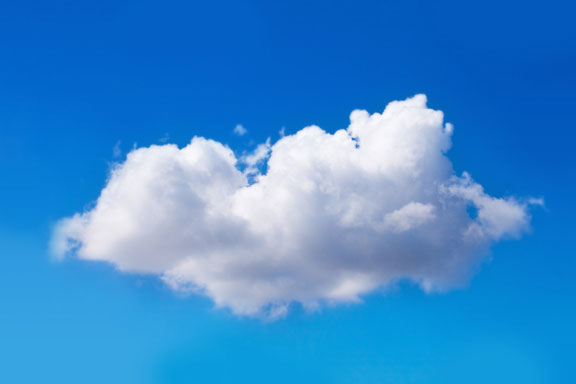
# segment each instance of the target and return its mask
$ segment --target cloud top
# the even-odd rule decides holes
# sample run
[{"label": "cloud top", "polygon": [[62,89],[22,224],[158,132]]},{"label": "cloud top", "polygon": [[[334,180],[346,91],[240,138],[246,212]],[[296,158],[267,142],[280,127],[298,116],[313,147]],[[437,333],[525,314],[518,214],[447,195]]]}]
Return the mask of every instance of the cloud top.
[{"label": "cloud top", "polygon": [[[352,112],[349,127],[330,134],[316,126],[309,126],[272,144],[268,141],[239,159],[223,144],[197,136],[183,149],[171,144],[136,149],[129,153],[125,162],[116,166],[93,209],[62,220],[54,233],[53,244],[58,255],[75,254],[79,259],[104,261],[114,264],[121,272],[158,274],[173,290],[199,293],[211,297],[217,306],[227,307],[237,314],[279,316],[285,314],[290,303],[297,302],[310,309],[323,304],[360,301],[361,296],[404,279],[414,282],[427,291],[442,291],[464,284],[494,242],[507,237],[517,237],[529,228],[528,201],[490,196],[466,173],[457,177],[446,154],[451,145],[452,125],[444,124],[442,112],[427,108],[424,94],[406,100],[390,102],[383,113]],[[267,164],[267,171],[261,174],[256,164]]]}]

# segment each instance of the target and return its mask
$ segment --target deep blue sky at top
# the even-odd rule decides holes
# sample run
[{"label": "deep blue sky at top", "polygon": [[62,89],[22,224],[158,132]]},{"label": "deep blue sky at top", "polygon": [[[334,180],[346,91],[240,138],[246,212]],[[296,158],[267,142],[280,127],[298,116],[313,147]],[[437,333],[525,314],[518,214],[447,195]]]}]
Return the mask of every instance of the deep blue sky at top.
[{"label": "deep blue sky at top", "polygon": [[[182,1],[0,1],[0,383],[206,383],[210,382],[455,383],[517,382],[526,383],[555,383],[575,380],[570,368],[576,338],[574,221],[576,112],[576,7],[568,1],[405,1],[186,2]],[[95,200],[104,184],[117,142],[124,154],[134,145],[158,144],[163,137],[183,146],[195,135],[217,139],[240,153],[271,136],[274,141],[283,126],[288,134],[314,123],[329,131],[347,127],[349,113],[356,107],[380,112],[389,101],[407,97],[426,92],[431,107],[443,110],[455,126],[454,147],[449,153],[458,172],[468,170],[491,194],[545,197],[547,208],[534,210],[533,233],[516,242],[505,242],[494,247],[493,260],[485,265],[466,290],[430,297],[407,285],[391,295],[372,295],[361,305],[337,307],[314,314],[295,313],[285,320],[271,324],[233,317],[225,311],[214,311],[206,298],[178,298],[153,279],[118,274],[110,267],[75,261],[54,263],[46,251],[53,223],[82,209]],[[231,131],[239,122],[249,130],[248,136],[235,137]]]}]

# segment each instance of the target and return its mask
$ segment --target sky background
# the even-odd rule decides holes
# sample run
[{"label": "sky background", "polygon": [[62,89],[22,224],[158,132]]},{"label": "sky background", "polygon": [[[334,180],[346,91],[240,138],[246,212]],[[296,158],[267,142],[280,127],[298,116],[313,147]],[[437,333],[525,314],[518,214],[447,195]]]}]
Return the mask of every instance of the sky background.
[{"label": "sky background", "polygon": [[[13,383],[271,383],[315,382],[346,383],[566,383],[576,379],[572,366],[576,336],[574,216],[576,187],[574,149],[576,118],[576,29],[572,23],[576,7],[567,1],[407,1],[303,2],[264,2],[104,1],[0,2],[0,382]],[[532,233],[517,241],[500,242],[467,289],[429,296],[405,283],[390,293],[369,295],[361,305],[344,305],[310,314],[298,310],[276,323],[237,317],[201,297],[179,297],[154,278],[118,274],[111,266],[72,260],[54,262],[47,251],[52,228],[59,219],[90,206],[104,186],[110,165],[132,148],[169,141],[184,146],[196,135],[224,142],[239,153],[277,135],[282,126],[288,134],[314,123],[331,132],[346,127],[353,108],[381,112],[389,101],[426,93],[431,107],[443,111],[456,128],[449,156],[459,173],[466,170],[492,194],[543,197],[547,207],[533,209]],[[241,123],[249,132],[240,138],[232,132]]]}]

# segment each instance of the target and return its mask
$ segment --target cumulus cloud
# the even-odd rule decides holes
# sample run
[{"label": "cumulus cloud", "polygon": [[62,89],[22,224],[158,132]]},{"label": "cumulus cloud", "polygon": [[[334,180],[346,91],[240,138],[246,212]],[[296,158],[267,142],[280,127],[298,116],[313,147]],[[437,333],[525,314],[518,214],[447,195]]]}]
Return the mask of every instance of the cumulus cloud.
[{"label": "cumulus cloud", "polygon": [[124,163],[116,165],[93,208],[60,221],[53,238],[54,249],[60,255],[72,254],[81,259],[110,262],[123,272],[157,274],[174,290],[207,295],[220,307],[228,307],[236,314],[282,316],[293,301],[312,309],[324,304],[359,301],[363,295],[402,280],[412,281],[427,291],[442,291],[465,284],[494,242],[507,237],[518,237],[529,228],[528,200],[490,196],[467,173],[457,176],[446,154],[451,145],[452,125],[444,124],[442,112],[427,108],[424,94],[406,100],[391,102],[382,113],[352,112],[350,126],[330,134],[316,126],[309,126],[272,144],[268,141],[251,153],[237,159],[232,150],[221,143],[199,137],[183,148],[169,144],[131,150]]}]

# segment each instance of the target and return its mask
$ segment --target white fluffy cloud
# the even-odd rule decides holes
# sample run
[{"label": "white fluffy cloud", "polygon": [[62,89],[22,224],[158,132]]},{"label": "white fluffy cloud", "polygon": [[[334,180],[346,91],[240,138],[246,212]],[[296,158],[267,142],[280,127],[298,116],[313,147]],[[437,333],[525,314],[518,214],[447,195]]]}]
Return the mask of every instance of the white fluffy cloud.
[{"label": "white fluffy cloud", "polygon": [[[406,100],[391,102],[381,114],[357,110],[352,113],[349,127],[330,134],[315,126],[307,127],[292,135],[285,136],[272,145],[268,142],[258,147],[254,153],[240,158],[247,168],[243,173],[238,169],[239,161],[227,146],[197,136],[184,149],[170,144],[136,149],[129,153],[125,162],[114,167],[106,185],[92,210],[61,220],[53,238],[54,249],[61,255],[72,253],[81,259],[107,261],[123,272],[157,274],[174,290],[195,292],[209,296],[219,306],[228,307],[238,314],[280,316],[291,302],[298,302],[310,309],[326,303],[359,301],[362,295],[404,279],[413,281],[427,291],[441,291],[463,284],[494,242],[506,237],[516,237],[529,228],[528,201],[490,196],[466,174],[457,177],[445,153],[451,146],[452,125],[443,123],[443,112],[427,108],[424,94]],[[268,157],[266,173],[258,173],[256,166]]]}]

